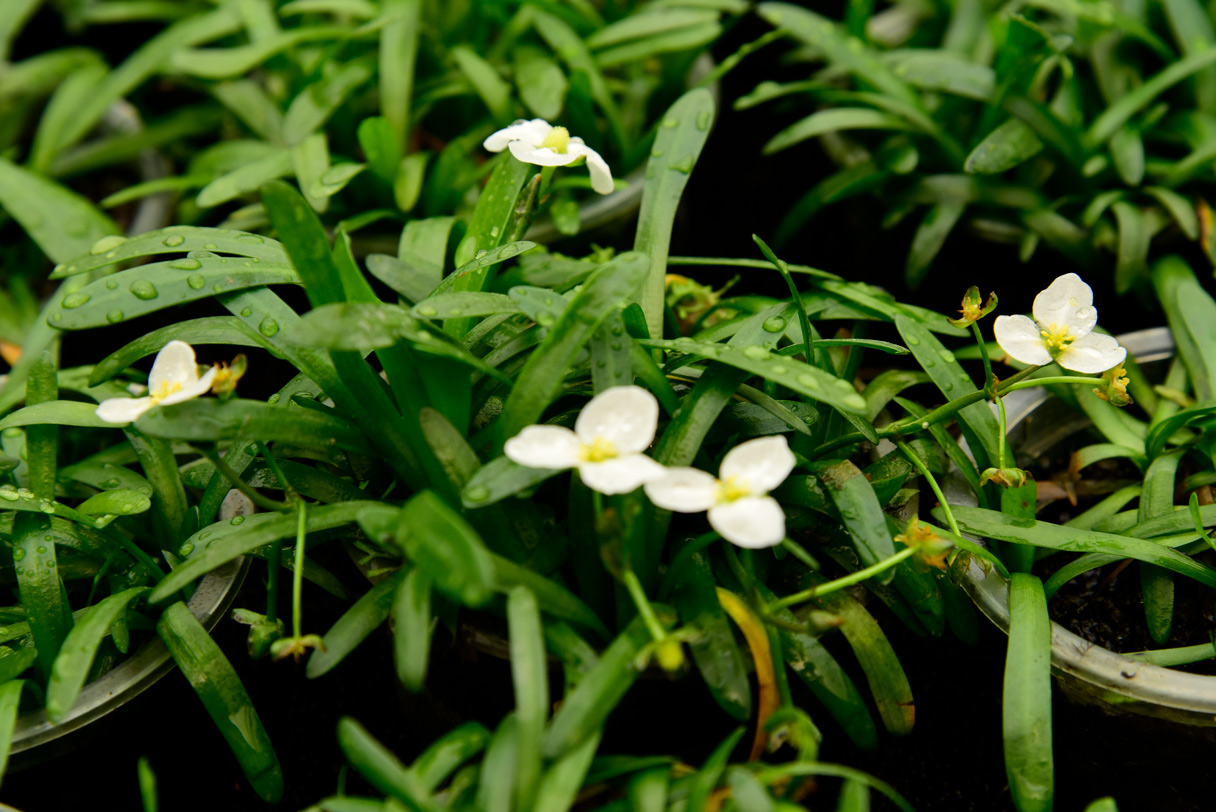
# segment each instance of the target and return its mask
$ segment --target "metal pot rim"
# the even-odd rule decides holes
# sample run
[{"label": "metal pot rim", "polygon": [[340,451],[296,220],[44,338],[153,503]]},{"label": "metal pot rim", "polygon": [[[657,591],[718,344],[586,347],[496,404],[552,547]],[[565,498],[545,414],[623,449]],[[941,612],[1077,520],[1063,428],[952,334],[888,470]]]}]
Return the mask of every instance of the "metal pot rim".
[{"label": "metal pot rim", "polygon": [[[1216,677],[1189,673],[1136,661],[1090,642],[1052,621],[1052,670],[1134,701],[1126,707],[1135,711],[1137,701],[1203,716],[1210,725],[1216,713]],[[985,573],[973,559],[962,579],[962,584],[982,612],[1006,634],[1009,626],[1008,580],[995,571]],[[1168,328],[1153,328],[1119,336],[1119,340],[1139,362],[1165,359],[1173,355],[1174,344]],[[1016,391],[1005,398],[1005,403],[1010,429],[1050,398],[1045,390],[1036,388]]]},{"label": "metal pot rim", "polygon": [[[174,667],[169,652],[159,637],[152,637],[116,667],[83,688],[71,710],[58,724],[51,722],[43,709],[19,715],[12,738],[10,768],[29,766],[71,745],[57,741],[119,709],[150,687]],[[242,556],[210,572],[201,579],[186,605],[206,630],[210,631],[229,610],[249,569],[250,558]],[[56,742],[57,748],[44,746]]]}]

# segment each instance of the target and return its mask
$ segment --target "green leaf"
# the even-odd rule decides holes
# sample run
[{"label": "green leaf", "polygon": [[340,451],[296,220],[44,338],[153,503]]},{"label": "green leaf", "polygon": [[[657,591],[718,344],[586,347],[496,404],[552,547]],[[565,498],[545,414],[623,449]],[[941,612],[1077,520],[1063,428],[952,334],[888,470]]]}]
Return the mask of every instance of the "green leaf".
[{"label": "green leaf", "polygon": [[517,586],[525,586],[535,595],[543,611],[559,619],[569,621],[596,632],[600,636],[606,638],[608,633],[602,622],[586,604],[567,589],[548,578],[498,555],[490,553],[494,569],[494,586],[497,591],[506,592]]},{"label": "green leaf", "polygon": [[[895,325],[910,350],[924,370],[947,399],[952,399],[976,390],[974,383],[955,358],[925,326],[901,314],[894,316]],[[958,412],[958,421],[980,468],[988,468],[997,458],[997,444],[999,428],[996,418],[986,403],[980,402],[966,407]]]},{"label": "green leaf", "polygon": [[[198,577],[248,552],[282,539],[295,536],[298,522],[294,514],[266,513],[245,517],[241,522],[217,523],[204,528],[187,538],[182,546],[188,551],[179,566],[157,586],[149,597],[150,604],[162,602]],[[368,507],[379,507],[381,502],[357,501],[324,506],[313,506],[308,510],[306,532],[314,533],[355,522],[360,512]]]},{"label": "green leaf", "polygon": [[100,644],[115,622],[124,616],[129,604],[143,595],[148,591],[146,587],[134,587],[107,597],[90,608],[84,619],[69,632],[55,661],[47,688],[46,710],[49,718],[58,724],[71,709],[81,689],[84,685]]},{"label": "green leaf", "polygon": [[740,721],[745,721],[751,717],[752,699],[747,670],[732,629],[718,599],[708,560],[699,553],[693,555],[674,591],[673,599],[684,623],[699,630],[700,634],[688,644],[695,663],[716,702],[729,714]]},{"label": "green leaf", "polygon": [[[1152,270],[1153,283],[1170,325],[1178,354],[1184,363],[1197,400],[1201,402],[1216,401],[1216,302],[1207,294],[1186,262],[1178,256],[1167,256],[1156,262]],[[1154,442],[1154,448],[1164,447],[1162,442]]]},{"label": "green leaf", "polygon": [[471,48],[465,45],[456,45],[449,52],[459,70],[472,87],[496,121],[505,123],[510,119],[511,88],[494,67]]},{"label": "green leaf", "polygon": [[929,209],[914,236],[905,265],[905,280],[910,287],[915,288],[920,285],[931,264],[941,249],[950,233],[965,211],[965,203],[939,203]]},{"label": "green leaf", "polygon": [[972,151],[966,159],[964,166],[966,172],[974,174],[1000,174],[1024,162],[1040,152],[1043,148],[1043,143],[1031,128],[1019,118],[1010,118],[987,135]]},{"label": "green leaf", "polygon": [[779,152],[808,139],[839,131],[860,129],[910,131],[915,129],[903,118],[884,112],[867,108],[856,108],[838,107],[816,112],[785,128],[764,145],[763,153],[769,155]]},{"label": "green leaf", "polygon": [[385,0],[381,4],[380,20],[384,22],[380,35],[378,75],[381,113],[391,124],[399,145],[404,149],[411,127],[410,117],[417,57],[421,30],[422,0]]},{"label": "green leaf", "polygon": [[328,673],[389,617],[397,589],[404,579],[405,573],[400,571],[392,576],[384,579],[363,595],[344,613],[324,635],[322,645],[310,655],[306,668],[306,677],[313,679]]},{"label": "green leaf", "polygon": [[564,376],[578,352],[612,312],[626,306],[645,278],[649,265],[646,257],[636,252],[625,252],[596,270],[550,329],[546,337],[531,355],[520,373],[504,406],[499,423],[499,435],[503,440],[512,437],[526,426],[538,422],[545,409],[559,394]]},{"label": "green leaf", "polygon": [[534,487],[561,472],[557,469],[541,469],[526,467],[514,462],[504,456],[495,458],[478,470],[467,483],[462,492],[462,504],[468,508],[477,508],[491,505],[505,498]]},{"label": "green leaf", "polygon": [[1147,258],[1151,236],[1150,226],[1143,212],[1138,208],[1125,201],[1117,201],[1112,204],[1111,208],[1115,216],[1119,232],[1118,252],[1115,273],[1115,291],[1121,294],[1128,292],[1136,283],[1147,276]]},{"label": "green leaf", "polygon": [[1165,68],[1125,94],[1094,119],[1083,138],[1086,145],[1092,149],[1105,142],[1127,123],[1130,118],[1150,103],[1168,88],[1182,80],[1216,63],[1216,48],[1205,48],[1171,63]]},{"label": "green leaf", "polygon": [[120,425],[105,421],[96,415],[96,405],[77,401],[56,400],[25,407],[10,414],[0,422],[0,430],[20,426],[51,425],[88,427],[93,428],[116,428]]},{"label": "green leaf", "polygon": [[[1146,540],[1108,533],[1064,527],[1045,522],[1036,522],[1005,516],[995,511],[956,505],[953,509],[957,521],[964,530],[982,536],[1056,550],[1083,553],[1098,553],[1133,559],[1163,567],[1211,586],[1216,586],[1216,570],[1177,551]],[[941,521],[940,508],[934,510],[934,517]]]},{"label": "green leaf", "polygon": [[432,492],[424,491],[409,500],[400,512],[394,535],[395,542],[412,562],[429,575],[437,590],[467,606],[483,606],[491,597],[495,584],[494,560],[476,531],[457,513]]},{"label": "green leaf", "polygon": [[294,171],[293,156],[291,151],[283,150],[274,152],[260,159],[237,168],[220,176],[202,188],[196,198],[197,205],[204,208],[210,208],[234,200],[239,197],[254,193],[266,182],[289,175]]},{"label": "green leaf", "polygon": [[507,593],[507,611],[512,679],[515,694],[516,744],[516,792],[518,808],[531,810],[541,771],[540,747],[549,711],[548,667],[539,611],[535,597],[525,587],[515,587]]},{"label": "green leaf", "polygon": [[96,494],[77,506],[76,510],[85,515],[103,517],[107,515],[113,516],[120,515],[131,515],[147,511],[151,505],[150,495],[142,492],[124,489],[113,489]]},{"label": "green leaf", "polygon": [[[885,515],[869,481],[852,462],[845,460],[816,468],[816,474],[824,484],[828,493],[853,541],[855,550],[864,566],[871,566],[895,554],[894,542],[887,526]],[[879,579],[882,583],[889,583],[894,574],[891,570]]]},{"label": "green leaf", "polygon": [[323,78],[303,88],[292,101],[284,117],[282,134],[287,146],[298,144],[324,124],[352,93],[372,77],[372,69],[362,62],[351,62],[342,66]]},{"label": "green leaf", "polygon": [[0,779],[4,775],[11,747],[12,739],[16,726],[21,694],[26,681],[18,679],[14,679],[0,684]]},{"label": "green leaf", "polygon": [[723,27],[715,21],[710,21],[677,29],[641,39],[635,40],[599,51],[595,57],[597,65],[603,69],[636,62],[659,54],[686,51],[695,51],[710,45],[720,37]]},{"label": "green leaf", "polygon": [[1052,809],[1053,775],[1051,700],[1051,624],[1041,581],[1036,576],[1025,573],[1012,573],[1009,600],[1010,623],[1002,708],[1005,762],[1011,795],[1017,808],[1023,812],[1048,812]]},{"label": "green leaf", "polygon": [[246,258],[269,262],[275,265],[286,265],[289,260],[281,244],[276,241],[254,234],[235,230],[178,225],[129,238],[108,240],[95,248],[100,249],[93,253],[86,246],[84,255],[65,258],[54,270],[50,278],[57,279],[101,269],[114,264],[148,256],[204,251],[235,255]]},{"label": "green leaf", "polygon": [[576,687],[566,695],[552,721],[544,741],[543,752],[548,758],[556,758],[568,753],[598,733],[609,715],[637,677],[636,658],[652,637],[639,616],[605,649],[598,662]]},{"label": "green leaf", "polygon": [[561,114],[569,84],[559,65],[544,51],[535,47],[519,46],[514,51],[514,76],[521,100],[536,116],[548,120],[557,120]]},{"label": "green leaf", "polygon": [[274,284],[300,284],[299,277],[290,265],[219,257],[200,257],[154,263],[99,279],[67,295],[49,315],[49,323],[59,330],[87,329],[122,322],[177,305],[243,289]]},{"label": "green leaf", "polygon": [[237,759],[252,787],[263,800],[274,804],[282,797],[283,789],[282,773],[272,744],[242,683],[220,649],[182,602],[176,602],[166,608],[157,623],[157,630],[179,668],[189,681]]},{"label": "green leaf", "polygon": [[394,658],[398,677],[404,687],[413,693],[419,693],[425,685],[434,617],[431,608],[432,582],[428,575],[419,567],[411,567],[396,592],[393,605],[394,647]]},{"label": "green leaf", "polygon": [[100,212],[86,199],[49,179],[24,169],[0,156],[0,207],[20,225],[46,255],[56,262],[66,262],[79,255],[88,253],[93,246],[108,244],[100,241],[109,236],[118,239],[119,229],[109,218]]},{"label": "green leaf", "polygon": [[650,337],[661,338],[663,334],[662,316],[665,292],[665,272],[676,211],[689,177],[706,142],[715,114],[715,102],[708,90],[701,88],[684,93],[662,117],[648,164],[634,248],[648,258],[650,273],[640,299]]},{"label": "green leaf", "polygon": [[578,795],[599,745],[600,734],[597,732],[586,739],[583,743],[556,759],[545,774],[539,785],[535,804],[531,812],[569,812],[574,806]]},{"label": "green leaf", "polygon": [[45,515],[22,512],[13,518],[12,550],[19,596],[32,632],[40,669],[46,675],[51,675],[53,664],[73,623],[64,588],[58,571],[55,546],[44,541],[51,524]]},{"label": "green leaf", "polygon": [[757,345],[743,347],[694,341],[690,339],[677,339],[673,341],[639,340],[639,344],[711,359],[717,362],[749,372],[814,400],[826,403],[845,412],[864,415],[866,407],[865,400],[851,383],[811,365],[775,354]]},{"label": "green leaf", "polygon": [[689,812],[705,812],[711,797],[732,754],[745,732],[744,728],[740,727],[730,734],[710,755],[700,770],[693,775],[688,791],[688,799],[685,809]]},{"label": "green leaf", "polygon": [[333,412],[297,407],[286,413],[277,405],[249,400],[232,400],[225,403],[213,398],[200,398],[171,406],[157,407],[142,415],[135,424],[139,430],[151,436],[196,442],[210,442],[242,439],[269,442],[281,441],[295,445],[325,449],[336,447],[371,456],[378,456],[384,449],[371,441],[361,429]]}]

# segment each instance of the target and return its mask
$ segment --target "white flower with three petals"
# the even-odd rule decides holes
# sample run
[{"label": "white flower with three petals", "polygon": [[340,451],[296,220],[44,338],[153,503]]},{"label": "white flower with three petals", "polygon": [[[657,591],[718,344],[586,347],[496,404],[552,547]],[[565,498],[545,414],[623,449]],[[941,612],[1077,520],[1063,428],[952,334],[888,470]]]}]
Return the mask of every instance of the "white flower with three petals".
[{"label": "white flower with three petals", "polygon": [[779,544],[785,539],[785,515],[779,503],[767,494],[786,479],[795,465],[795,458],[783,436],[777,435],[750,440],[739,445],[726,454],[721,464],[718,478],[695,468],[668,468],[664,475],[645,484],[646,494],[655,505],[675,512],[690,513],[706,511],[709,524],[721,537],[743,548],[763,548]]},{"label": "white flower with three petals", "polygon": [[1099,373],[1125,361],[1126,352],[1113,337],[1093,332],[1097,319],[1091,288],[1074,272],[1057,277],[1049,287],[1036,296],[1033,307],[1033,320],[1023,315],[1001,316],[995,320],[994,329],[997,342],[1008,355],[1023,363],[1043,366],[1054,361],[1063,368],[1082,373]]},{"label": "white flower with three petals", "polygon": [[652,393],[640,387],[631,385],[610,388],[594,397],[579,414],[573,431],[565,427],[549,425],[530,425],[505,443],[504,454],[513,461],[528,467],[550,469],[577,469],[582,480],[589,488],[607,495],[629,493],[665,471],[664,467],[642,453],[654,440],[658,419],[658,404]]},{"label": "white flower with three petals", "polygon": [[204,394],[210,389],[217,371],[214,367],[200,377],[194,350],[189,344],[178,340],[170,342],[158,353],[149,376],[147,396],[136,398],[113,398],[102,401],[96,409],[96,415],[106,422],[126,424],[135,421],[139,416],[157,405],[170,405],[192,399]]},{"label": "white flower with three petals", "polygon": [[519,120],[519,121],[490,135],[483,143],[484,149],[496,153],[509,148],[513,156],[523,162],[541,166],[565,166],[582,159],[586,160],[593,190],[600,194],[609,194],[615,189],[610,168],[598,152],[586,146],[581,138],[571,136],[565,127],[554,127],[543,119]]}]

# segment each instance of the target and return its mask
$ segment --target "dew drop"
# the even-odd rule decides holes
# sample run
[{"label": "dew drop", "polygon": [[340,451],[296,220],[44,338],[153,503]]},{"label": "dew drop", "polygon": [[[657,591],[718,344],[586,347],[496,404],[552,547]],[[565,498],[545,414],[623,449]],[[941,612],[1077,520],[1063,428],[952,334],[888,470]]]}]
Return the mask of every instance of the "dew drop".
[{"label": "dew drop", "polygon": [[252,315],[252,308],[246,305],[240,312],[241,317],[248,317]]},{"label": "dew drop", "polygon": [[271,337],[277,334],[280,328],[277,322],[272,317],[268,316],[262,320],[258,326],[259,332],[266,337]]},{"label": "dew drop", "polygon": [[242,515],[238,515],[232,517],[230,521],[230,525],[234,526],[238,526],[244,522],[246,517]]},{"label": "dew drop", "polygon": [[204,249],[209,251],[213,251],[218,250],[218,246],[214,243],[208,243],[204,245]]},{"label": "dew drop", "polygon": [[121,322],[125,317],[122,310],[112,310],[107,313],[106,318],[109,323],[113,324]]},{"label": "dew drop", "polygon": [[173,234],[166,237],[161,243],[167,247],[175,247],[183,244],[185,238],[179,234]]},{"label": "dew drop", "polygon": [[205,286],[206,280],[201,274],[192,274],[187,277],[187,285],[194,290],[200,290]]},{"label": "dew drop", "polygon": [[417,312],[424,317],[432,317],[436,316],[438,312],[435,307],[428,305],[419,307]]},{"label": "dew drop", "polygon": [[770,369],[771,373],[779,375],[783,374],[787,372],[787,367],[782,364],[777,364]]},{"label": "dew drop", "polygon": [[16,561],[20,561],[24,559],[26,552],[24,548],[18,547],[13,550],[13,559]]},{"label": "dew drop", "polygon": [[708,130],[712,120],[712,114],[708,109],[698,114],[696,121],[696,126],[699,130],[704,131]]},{"label": "dew drop", "polygon": [[797,379],[798,383],[808,388],[809,389],[816,390],[820,388],[819,382],[813,375],[806,373],[804,373],[799,375]]},{"label": "dew drop", "polygon": [[743,354],[748,358],[754,360],[765,360],[769,358],[770,354],[768,350],[761,346],[757,345],[750,345],[743,350]]},{"label": "dew drop", "polygon": [[679,123],[678,119],[671,117],[667,117],[663,122],[663,126],[667,128],[673,128],[677,127]]},{"label": "dew drop", "polygon": [[907,344],[914,346],[919,345],[921,342],[917,336],[911,335],[907,337]]},{"label": "dew drop", "polygon": [[951,351],[943,349],[940,353],[942,360],[947,363],[954,363],[956,359],[954,354]]},{"label": "dew drop", "polygon": [[194,544],[189,542],[182,545],[179,549],[178,553],[180,557],[187,557],[193,552],[195,548]]},{"label": "dew drop", "polygon": [[158,292],[153,283],[147,280],[135,280],[129,287],[130,292],[137,298],[143,300],[151,300],[157,298]]},{"label": "dew drop", "polygon": [[107,290],[116,290],[118,286],[117,280],[111,278],[107,278],[104,283]]},{"label": "dew drop", "polygon": [[264,240],[262,237],[251,234],[242,234],[236,238],[238,242],[249,244],[263,244]]},{"label": "dew drop", "polygon": [[74,292],[64,297],[62,304],[63,308],[68,309],[73,309],[82,306],[91,300],[90,294],[83,292]]},{"label": "dew drop", "polygon": [[481,502],[487,500],[490,496],[490,492],[486,487],[476,486],[465,491],[465,499],[470,502]]},{"label": "dew drop", "polygon": [[47,547],[41,545],[37,547],[37,553],[40,555],[45,555],[47,552]]},{"label": "dew drop", "polygon": [[691,156],[681,161],[670,165],[670,168],[675,171],[685,174],[691,173],[694,165],[694,160]]},{"label": "dew drop", "polygon": [[774,316],[764,321],[762,326],[765,331],[772,333],[780,333],[786,328],[786,322],[784,318]]},{"label": "dew drop", "polygon": [[183,270],[190,271],[197,270],[202,267],[201,263],[198,259],[191,257],[176,260],[169,263],[169,267],[179,270]]},{"label": "dew drop", "polygon": [[116,248],[126,242],[128,238],[118,235],[110,235],[101,238],[94,243],[90,249],[91,255],[98,255],[105,254]]}]

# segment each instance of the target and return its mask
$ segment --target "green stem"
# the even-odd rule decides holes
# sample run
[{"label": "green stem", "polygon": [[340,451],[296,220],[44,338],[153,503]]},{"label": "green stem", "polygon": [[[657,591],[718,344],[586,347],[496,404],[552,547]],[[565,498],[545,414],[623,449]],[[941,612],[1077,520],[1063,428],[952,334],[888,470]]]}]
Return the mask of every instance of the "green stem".
[{"label": "green stem", "polygon": [[1006,393],[1023,389],[1049,385],[1063,384],[1086,385],[1094,385],[1101,382],[1101,378],[1077,376],[1050,376],[1017,382],[1007,386],[1002,386],[1001,392]]},{"label": "green stem", "polygon": [[297,502],[298,517],[296,545],[294,558],[292,608],[293,637],[299,639],[302,635],[302,587],[305,558],[306,519],[306,503],[303,499]]},{"label": "green stem", "polygon": [[289,502],[283,502],[265,497],[245,482],[223,459],[215,450],[200,448],[199,450],[236,489],[247,497],[256,505],[264,509],[279,512],[287,510],[292,506]]},{"label": "green stem", "polygon": [[946,498],[935,478],[922,460],[905,442],[900,441],[895,444],[926,480],[942,508],[951,530],[956,536],[960,535],[960,531]]},{"label": "green stem", "polygon": [[655,641],[660,642],[664,640],[668,634],[658,619],[646,596],[638,577],[630,567],[622,572],[622,579],[639,613]]},{"label": "green stem", "polygon": [[265,616],[268,621],[273,623],[277,617],[277,606],[281,571],[282,538],[273,542],[267,561],[268,567],[267,592],[267,603]]},{"label": "green stem", "polygon": [[1007,419],[1005,406],[1002,397],[997,396],[994,401],[997,405],[998,417],[998,469],[1006,469],[1006,449]]},{"label": "green stem", "polygon": [[842,577],[790,595],[768,604],[769,609],[783,608],[832,593],[861,582],[892,568],[916,553],[916,547],[906,547],[894,555],[865,568]]},{"label": "green stem", "polygon": [[[915,433],[950,417],[970,405],[986,400],[989,396],[989,389],[980,389],[962,396],[932,410],[920,418],[899,420],[876,430],[877,435],[881,438],[899,437]],[[1063,379],[1037,379],[1023,383],[1024,379],[1041,367],[1031,365],[1006,379],[995,389],[998,395],[1018,389],[1041,385],[1040,381],[1075,383],[1080,380],[1094,380],[1077,378]],[[866,438],[858,432],[853,432],[837,438],[816,448],[813,453],[816,458],[833,450],[862,441]]]},{"label": "green stem", "polygon": [[261,441],[257,441],[257,445],[259,449],[260,453],[281,489],[288,497],[286,501],[289,503],[298,496],[293,488],[283,473],[274,456],[267,445]]}]

